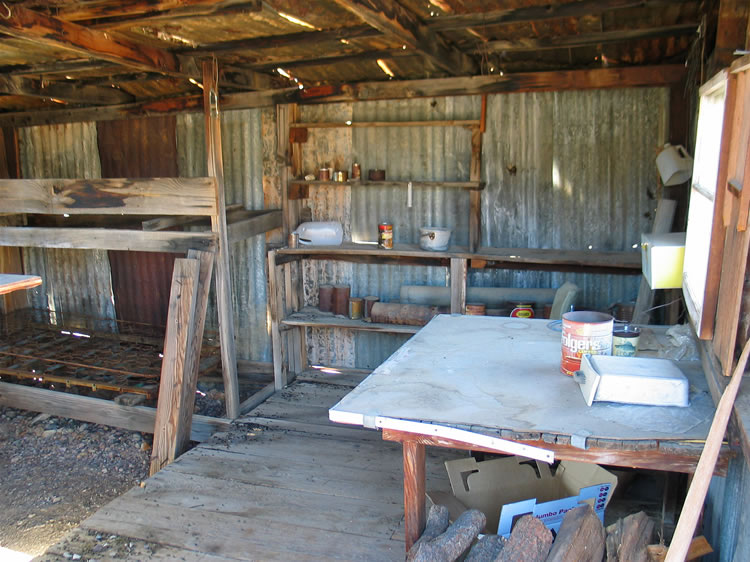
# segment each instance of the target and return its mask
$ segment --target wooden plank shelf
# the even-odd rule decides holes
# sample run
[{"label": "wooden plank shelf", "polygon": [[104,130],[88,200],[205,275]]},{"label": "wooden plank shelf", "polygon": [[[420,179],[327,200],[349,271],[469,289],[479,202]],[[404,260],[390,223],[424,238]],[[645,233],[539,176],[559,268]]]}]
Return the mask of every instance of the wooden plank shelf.
[{"label": "wooden plank shelf", "polygon": [[621,274],[641,274],[641,256],[639,252],[629,251],[603,251],[519,248],[498,248],[482,247],[474,254],[465,247],[454,246],[443,252],[425,251],[415,244],[396,244],[392,250],[379,249],[375,244],[344,243],[338,246],[301,246],[297,248],[283,248],[278,251],[277,264],[304,258],[313,259],[332,259],[359,262],[373,262],[386,263],[390,261],[431,265],[435,263],[446,263],[453,258],[470,260],[469,266],[476,268],[493,267],[511,269],[537,269],[553,271],[568,271]]},{"label": "wooden plank shelf", "polygon": [[363,187],[407,188],[411,182],[413,188],[437,188],[442,187],[446,188],[461,189],[473,192],[478,192],[485,189],[485,183],[478,181],[383,181],[357,180],[338,181],[328,180],[306,180],[291,180],[288,187],[289,199],[293,200],[298,199],[304,199],[310,196],[308,190],[309,186],[329,186],[336,187],[340,186]]},{"label": "wooden plank shelf", "polygon": [[354,330],[391,333],[414,334],[420,330],[422,326],[401,325],[369,322],[364,320],[354,320],[340,316],[335,316],[329,313],[324,313],[314,308],[307,307],[288,316],[281,321],[282,325],[293,327],[338,328]]},{"label": "wooden plank shelf", "polygon": [[344,121],[342,122],[300,122],[290,124],[290,128],[297,129],[324,128],[349,128],[372,127],[398,127],[421,126],[445,126],[476,127],[480,127],[480,120],[446,120],[440,121],[437,120],[433,121],[403,121],[395,122],[389,121],[367,122]]}]

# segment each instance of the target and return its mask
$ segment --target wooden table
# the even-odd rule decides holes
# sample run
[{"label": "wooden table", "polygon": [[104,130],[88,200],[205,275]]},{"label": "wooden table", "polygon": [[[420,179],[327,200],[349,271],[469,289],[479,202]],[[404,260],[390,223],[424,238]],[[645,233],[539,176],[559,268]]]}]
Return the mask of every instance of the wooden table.
[{"label": "wooden table", "polygon": [[0,295],[10,293],[17,290],[29,289],[37,286],[42,283],[41,277],[32,275],[10,274],[0,274]]},{"label": "wooden table", "polygon": [[[561,340],[560,324],[540,319],[447,315],[439,315],[428,324],[328,412],[331,421],[382,429],[382,439],[401,442],[403,449],[406,543],[407,551],[425,527],[425,445],[480,451],[518,453],[504,446],[533,446],[553,453],[555,459],[682,472],[694,471],[714,413],[714,406],[699,362],[678,362],[691,384],[689,408],[641,406],[596,402],[588,408],[576,382],[560,372]],[[724,449],[716,473],[725,474],[730,452]]]}]

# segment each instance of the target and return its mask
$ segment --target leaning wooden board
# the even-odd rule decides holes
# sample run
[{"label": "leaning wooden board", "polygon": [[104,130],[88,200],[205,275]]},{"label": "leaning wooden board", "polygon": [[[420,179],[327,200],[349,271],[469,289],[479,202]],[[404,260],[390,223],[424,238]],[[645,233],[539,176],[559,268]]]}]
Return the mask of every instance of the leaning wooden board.
[{"label": "leaning wooden board", "polygon": [[28,289],[38,286],[42,283],[41,277],[32,275],[10,274],[0,274],[0,294],[6,294],[17,290]]}]

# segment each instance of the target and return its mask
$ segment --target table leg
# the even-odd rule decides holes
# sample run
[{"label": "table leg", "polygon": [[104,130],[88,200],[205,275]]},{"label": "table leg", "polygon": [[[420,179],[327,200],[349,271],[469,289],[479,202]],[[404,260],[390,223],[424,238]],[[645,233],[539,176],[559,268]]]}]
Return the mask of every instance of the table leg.
[{"label": "table leg", "polygon": [[404,498],[405,512],[405,539],[407,552],[420,537],[425,527],[425,445],[413,441],[403,441]]}]

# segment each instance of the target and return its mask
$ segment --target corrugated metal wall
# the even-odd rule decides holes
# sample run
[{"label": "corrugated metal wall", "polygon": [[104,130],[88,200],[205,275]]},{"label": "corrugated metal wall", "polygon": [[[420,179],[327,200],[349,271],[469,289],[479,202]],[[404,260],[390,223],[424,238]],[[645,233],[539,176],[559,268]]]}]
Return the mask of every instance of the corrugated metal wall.
[{"label": "corrugated metal wall", "polygon": [[707,496],[705,512],[703,519],[703,532],[714,549],[714,553],[707,555],[703,559],[713,562],[744,562],[750,559],[750,536],[747,531],[750,520],[750,505],[747,500],[750,496],[750,471],[743,455],[740,453],[730,461],[728,472],[726,478],[714,477],[711,482]]},{"label": "corrugated metal wall", "polygon": [[[41,286],[31,291],[32,307],[46,309],[59,313],[114,318],[114,311],[107,251],[24,248],[24,271],[40,275],[44,280]],[[95,123],[73,123],[71,124],[31,127],[19,129],[19,145],[24,178],[101,178],[96,129]]]},{"label": "corrugated metal wall", "polygon": [[[266,361],[271,359],[270,340],[267,321],[267,299],[265,265],[265,236],[261,234],[248,240],[232,244],[230,248],[230,263],[234,296],[235,328],[238,358]],[[264,209],[261,119],[261,110],[223,111],[221,121],[226,201],[227,205],[240,204],[250,210]],[[178,167],[180,176],[204,176],[206,172],[205,138],[204,119],[202,114],[184,114],[177,117],[177,135]],[[209,301],[207,327],[217,329],[216,299],[212,297]]]},{"label": "corrugated metal wall", "polygon": [[[503,247],[524,247],[605,250],[629,250],[640,243],[640,233],[648,230],[655,203],[647,193],[656,191],[657,177],[655,154],[666,138],[668,107],[668,90],[661,88],[630,89],[499,95],[488,97],[487,130],[483,145],[482,175],[488,186],[482,195],[483,245]],[[583,289],[577,304],[579,308],[605,309],[614,303],[635,300],[640,279],[633,276],[611,276],[495,270],[471,272],[471,286],[557,287],[568,279]]]},{"label": "corrugated metal wall", "polygon": [[[636,89],[497,95],[488,96],[487,129],[483,139],[482,180],[487,183],[482,195],[482,246],[616,250],[632,249],[651,222],[646,215],[656,206],[647,193],[656,189],[655,153],[666,137],[669,92],[661,87]],[[468,180],[471,152],[469,131],[459,127],[390,127],[320,130],[312,130],[304,147],[304,173],[313,173],[318,166],[328,164],[348,169],[353,161],[361,163],[364,175],[371,168],[384,168],[388,180]],[[452,244],[468,244],[468,197],[465,191],[447,188],[413,189],[412,207],[408,207],[406,189],[337,187],[311,190],[310,200],[315,220],[350,220],[352,241],[375,241],[377,223],[386,220],[393,222],[396,242],[417,243],[420,225],[448,226],[454,229]],[[379,295],[385,301],[397,300],[401,284],[446,285],[447,268],[367,265],[317,261],[305,267],[306,302],[316,304],[318,283],[350,283],[353,296]],[[465,97],[337,104],[301,108],[301,121],[410,121],[479,119],[481,98]],[[615,303],[636,299],[639,279],[633,276],[608,276],[527,271],[471,270],[470,286],[556,287],[570,279],[582,288],[577,307],[604,309]],[[319,330],[311,337],[310,361],[339,360],[339,366],[376,367],[405,340],[402,336]],[[333,161],[332,147],[346,150],[351,136],[351,159]]]}]

